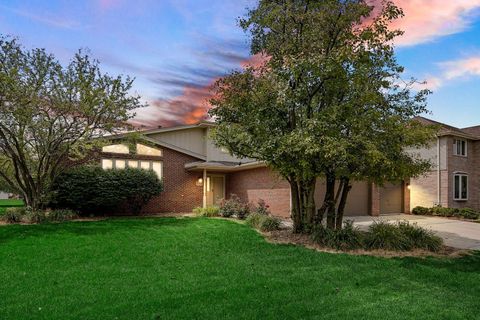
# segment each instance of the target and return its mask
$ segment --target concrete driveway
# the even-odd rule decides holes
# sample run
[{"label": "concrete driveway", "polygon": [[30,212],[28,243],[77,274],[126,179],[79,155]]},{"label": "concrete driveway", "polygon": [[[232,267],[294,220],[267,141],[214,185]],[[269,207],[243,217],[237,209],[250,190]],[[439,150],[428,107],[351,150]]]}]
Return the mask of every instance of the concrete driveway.
[{"label": "concrete driveway", "polygon": [[432,230],[444,239],[446,245],[449,246],[461,249],[467,249],[480,250],[480,223],[462,221],[438,217],[422,216],[400,214],[398,215],[383,215],[379,217],[364,216],[352,217],[346,217],[346,219],[354,220],[354,224],[358,226],[362,229],[366,228],[375,221],[381,220],[391,222],[405,220],[415,223],[422,227]]}]

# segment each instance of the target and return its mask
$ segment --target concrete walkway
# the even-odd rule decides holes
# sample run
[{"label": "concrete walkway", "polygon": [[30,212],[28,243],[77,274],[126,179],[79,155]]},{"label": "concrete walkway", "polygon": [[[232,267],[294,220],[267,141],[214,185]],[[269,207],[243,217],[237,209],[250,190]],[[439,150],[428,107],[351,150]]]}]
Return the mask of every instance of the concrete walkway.
[{"label": "concrete walkway", "polygon": [[443,238],[447,246],[449,246],[461,249],[467,249],[480,250],[480,223],[462,221],[438,217],[422,216],[400,214],[398,215],[383,215],[379,217],[364,216],[352,217],[346,217],[346,219],[353,220],[355,225],[362,229],[366,229],[371,224],[375,221],[385,221],[392,222],[406,220],[412,223],[416,223],[420,226],[433,231]]}]

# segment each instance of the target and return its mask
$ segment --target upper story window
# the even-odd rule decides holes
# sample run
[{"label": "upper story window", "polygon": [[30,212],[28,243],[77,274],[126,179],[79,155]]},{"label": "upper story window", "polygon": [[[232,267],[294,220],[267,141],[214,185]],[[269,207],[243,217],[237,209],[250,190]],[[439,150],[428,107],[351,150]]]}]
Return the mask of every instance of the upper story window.
[{"label": "upper story window", "polygon": [[109,153],[124,154],[128,154],[129,152],[129,148],[127,145],[123,144],[114,144],[116,145],[111,145],[105,146],[102,148],[102,152]]},{"label": "upper story window", "polygon": [[466,140],[458,139],[454,139],[453,142],[453,153],[454,155],[463,156],[467,157],[467,142]]},{"label": "upper story window", "polygon": [[136,150],[137,154],[141,155],[156,156],[162,156],[162,150],[160,149],[154,148],[141,144],[136,144]]},{"label": "upper story window", "polygon": [[468,175],[463,173],[455,173],[454,176],[454,200],[461,201],[469,200],[468,199]]}]

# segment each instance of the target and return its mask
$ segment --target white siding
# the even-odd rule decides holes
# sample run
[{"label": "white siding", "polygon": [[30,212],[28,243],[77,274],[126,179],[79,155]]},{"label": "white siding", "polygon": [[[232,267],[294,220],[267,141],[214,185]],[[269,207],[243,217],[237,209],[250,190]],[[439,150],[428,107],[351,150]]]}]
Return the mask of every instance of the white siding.
[{"label": "white siding", "polygon": [[5,200],[3,199],[8,199],[8,194],[4,192],[0,191],[0,199]]}]

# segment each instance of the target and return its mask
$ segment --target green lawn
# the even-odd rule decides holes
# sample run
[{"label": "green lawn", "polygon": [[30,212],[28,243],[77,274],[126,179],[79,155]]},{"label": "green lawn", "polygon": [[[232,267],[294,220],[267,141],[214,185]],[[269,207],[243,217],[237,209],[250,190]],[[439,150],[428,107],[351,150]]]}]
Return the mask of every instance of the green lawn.
[{"label": "green lawn", "polygon": [[295,246],[269,244],[257,233],[245,225],[218,219],[187,218],[183,219],[166,218],[162,219],[116,219],[97,222],[76,222],[28,226],[16,225],[0,227],[0,309],[1,319],[232,319],[291,319],[295,318],[348,319],[471,319],[479,317],[480,273],[480,254],[457,259],[382,258],[321,253]]},{"label": "green lawn", "polygon": [[22,200],[8,199],[0,199],[0,215],[4,213],[7,207],[20,207],[24,205],[23,201]]}]

